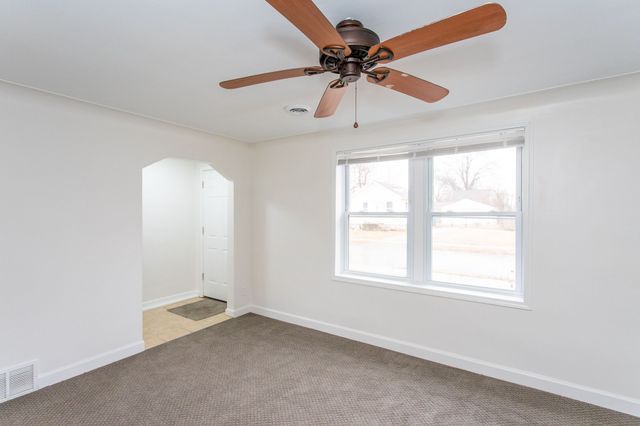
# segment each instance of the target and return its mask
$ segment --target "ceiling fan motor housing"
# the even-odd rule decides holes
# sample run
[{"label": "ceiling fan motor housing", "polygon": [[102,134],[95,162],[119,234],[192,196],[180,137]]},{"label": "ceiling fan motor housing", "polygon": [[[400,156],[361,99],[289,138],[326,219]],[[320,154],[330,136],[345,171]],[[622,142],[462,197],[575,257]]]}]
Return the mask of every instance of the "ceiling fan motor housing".
[{"label": "ceiling fan motor housing", "polygon": [[337,24],[336,28],[344,40],[351,50],[351,54],[347,57],[343,59],[320,52],[320,65],[325,69],[335,73],[340,74],[340,80],[346,84],[357,81],[360,78],[362,69],[362,62],[367,58],[369,49],[380,42],[379,36],[374,32],[368,28],[364,28],[362,23],[356,19],[348,18]]}]

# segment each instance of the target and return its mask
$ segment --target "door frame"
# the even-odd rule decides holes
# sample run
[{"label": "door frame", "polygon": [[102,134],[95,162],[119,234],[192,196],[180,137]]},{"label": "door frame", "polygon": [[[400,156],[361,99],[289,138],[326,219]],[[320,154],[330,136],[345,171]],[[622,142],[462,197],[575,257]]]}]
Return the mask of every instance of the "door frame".
[{"label": "door frame", "polygon": [[234,230],[234,183],[212,165],[208,163],[204,163],[199,167],[196,183],[199,195],[198,199],[197,218],[196,222],[198,225],[196,231],[199,248],[197,255],[196,281],[198,290],[201,297],[204,297],[204,235],[203,231],[204,227],[204,207],[203,176],[203,171],[213,170],[219,174],[227,181],[228,189],[227,218],[227,236],[228,240],[227,251],[227,275],[228,282],[227,309],[234,307],[234,246],[235,248],[234,239],[235,235]]}]

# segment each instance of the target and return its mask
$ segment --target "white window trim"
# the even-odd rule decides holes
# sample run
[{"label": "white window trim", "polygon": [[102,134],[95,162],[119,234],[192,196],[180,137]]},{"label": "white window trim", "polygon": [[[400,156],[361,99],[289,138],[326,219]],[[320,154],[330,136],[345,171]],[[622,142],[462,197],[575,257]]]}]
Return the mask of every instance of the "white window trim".
[{"label": "white window trim", "polygon": [[[424,160],[409,160],[409,190],[411,195],[409,202],[409,210],[407,214],[407,277],[393,277],[376,274],[343,270],[344,265],[348,265],[348,219],[349,213],[345,210],[348,204],[340,204],[339,200],[347,200],[348,194],[346,176],[338,176],[336,172],[336,161],[341,152],[336,151],[332,164],[336,186],[334,201],[336,224],[336,236],[332,261],[332,277],[333,281],[386,289],[468,301],[527,310],[531,309],[531,289],[530,274],[525,276],[530,251],[528,247],[529,241],[528,218],[532,214],[528,196],[531,192],[529,175],[532,162],[532,132],[528,123],[515,126],[507,126],[503,129],[518,127],[524,129],[525,144],[517,150],[517,201],[520,207],[516,212],[468,213],[449,213],[431,212],[425,204],[431,202],[432,175],[423,185],[417,184],[415,178],[416,168],[431,162],[431,158]],[[517,286],[516,291],[505,291],[465,285],[425,280],[429,276],[430,260],[426,254],[431,242],[429,217],[416,220],[415,212],[422,211],[428,216],[455,216],[508,217],[516,219],[516,278]],[[355,215],[386,216],[383,214],[366,212],[365,214],[356,213]],[[500,132],[502,128],[486,131],[481,133]],[[428,171],[433,174],[433,167],[428,165]],[[420,143],[429,143],[429,141],[416,141]],[[341,191],[345,192],[344,196],[339,196]],[[420,230],[416,227],[421,225],[424,229]],[[341,190],[337,187],[345,185]],[[399,216],[391,212],[391,216]]]},{"label": "white window trim", "polygon": [[[343,254],[340,264],[336,266],[339,270],[339,275],[347,275],[396,280],[402,282],[411,282],[414,280],[412,267],[413,261],[410,256],[413,245],[413,209],[410,200],[407,212],[373,212],[369,211],[365,212],[351,212],[349,208],[350,204],[349,194],[350,196],[349,186],[350,182],[349,169],[344,167],[344,175],[342,178],[343,194],[344,203],[342,209],[342,218],[341,222],[342,230],[342,241],[340,249]],[[349,236],[349,225],[351,217],[369,217],[378,218],[391,217],[406,218],[407,240],[407,277],[381,275],[381,274],[347,270],[346,268],[349,263],[349,252],[348,248]],[[413,169],[411,161],[409,164],[409,193],[412,193],[413,182],[411,176]]]}]

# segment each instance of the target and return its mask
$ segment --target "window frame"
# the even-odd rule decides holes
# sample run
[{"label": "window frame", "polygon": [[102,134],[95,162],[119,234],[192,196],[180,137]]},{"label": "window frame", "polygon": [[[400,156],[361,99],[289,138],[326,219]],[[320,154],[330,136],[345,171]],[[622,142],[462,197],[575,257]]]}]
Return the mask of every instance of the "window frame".
[{"label": "window frame", "polygon": [[[348,162],[340,167],[334,157],[333,170],[343,169],[342,176],[336,171],[336,185],[344,184],[342,204],[339,198],[341,190],[336,192],[336,249],[332,270],[334,280],[349,283],[431,295],[524,309],[530,309],[529,304],[530,286],[525,284],[525,259],[528,251],[525,246],[527,231],[526,215],[530,209],[528,200],[529,192],[530,149],[531,145],[528,127],[519,126],[524,135],[524,144],[515,147],[516,155],[516,210],[512,212],[432,212],[434,171],[433,156],[421,157],[414,156],[408,159],[409,192],[408,213],[369,212],[363,213],[352,213],[348,211],[349,184],[348,177]],[[515,251],[516,273],[514,290],[505,290],[480,286],[436,281],[431,279],[432,254],[432,225],[434,217],[455,217],[510,218],[515,221]],[[348,270],[349,220],[350,216],[368,216],[379,217],[392,216],[407,217],[407,277],[400,277]],[[489,133],[501,132],[497,130]]]},{"label": "window frame", "polygon": [[[429,285],[465,290],[476,290],[488,293],[508,296],[523,294],[523,286],[521,262],[522,252],[522,180],[521,176],[522,170],[522,154],[523,146],[514,147],[516,156],[515,210],[507,212],[439,212],[433,210],[434,167],[433,162],[434,157],[427,158],[426,188],[427,192],[427,200],[425,224],[426,235],[425,239],[426,245],[424,258],[425,262],[425,282]],[[434,280],[432,274],[433,258],[432,241],[433,218],[472,218],[493,219],[506,218],[513,219],[515,224],[515,288],[511,290],[498,289],[486,286],[446,282]]]},{"label": "window frame", "polygon": [[[410,160],[408,160],[408,205],[407,212],[374,212],[370,211],[362,212],[350,212],[350,169],[348,164],[343,165],[343,184],[344,202],[343,200],[342,239],[341,250],[343,254],[342,259],[342,264],[339,268],[342,274],[383,279],[399,280],[405,282],[413,282],[413,276],[411,255],[413,248],[413,238],[411,238],[413,228],[411,224],[413,216],[413,210],[411,204],[411,195],[413,191],[413,179],[412,172],[413,168]],[[391,218],[398,217],[406,219],[406,276],[394,276],[361,271],[350,270],[349,255],[350,228],[349,226],[351,217]]]}]

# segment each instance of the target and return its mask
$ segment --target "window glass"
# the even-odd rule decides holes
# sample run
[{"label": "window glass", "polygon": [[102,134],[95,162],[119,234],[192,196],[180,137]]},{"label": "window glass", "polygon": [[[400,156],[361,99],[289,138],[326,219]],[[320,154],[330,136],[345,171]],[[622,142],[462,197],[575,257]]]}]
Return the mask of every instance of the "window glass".
[{"label": "window glass", "polygon": [[508,148],[440,156],[433,157],[433,212],[504,212],[516,210],[516,148]]},{"label": "window glass", "polygon": [[396,160],[367,163],[349,164],[349,208],[351,212],[407,212],[408,202],[408,160]]},{"label": "window glass", "polygon": [[353,217],[349,218],[348,258],[349,262],[348,270],[352,271],[403,277],[407,276],[407,219],[403,217]]},{"label": "window glass", "polygon": [[515,290],[516,248],[516,224],[514,218],[443,217],[434,217],[432,225],[432,281],[487,287],[505,290]]},{"label": "window glass", "polygon": [[528,158],[524,144],[524,129],[509,129],[497,132],[341,153],[338,157],[336,273],[373,281],[383,276],[385,283],[411,284],[426,291],[448,291],[452,293],[503,299],[505,295],[513,296],[514,301],[524,300],[524,286],[522,276],[523,213],[520,198],[527,181],[519,162]]}]

